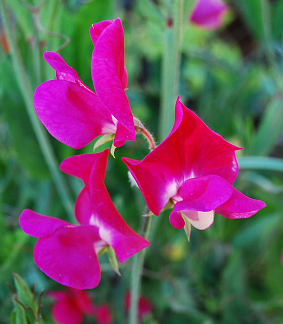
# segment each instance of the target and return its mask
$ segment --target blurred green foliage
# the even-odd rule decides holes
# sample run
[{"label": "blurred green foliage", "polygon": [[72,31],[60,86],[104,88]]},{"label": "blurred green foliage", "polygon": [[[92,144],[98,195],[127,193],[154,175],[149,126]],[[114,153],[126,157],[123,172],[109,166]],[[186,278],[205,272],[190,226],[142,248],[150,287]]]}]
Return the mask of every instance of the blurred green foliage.
[{"label": "blurred green foliage", "polygon": [[[267,207],[249,219],[232,220],[216,215],[214,224],[205,231],[192,230],[190,243],[183,231],[174,229],[168,222],[168,212],[162,214],[146,256],[142,292],[153,303],[153,313],[143,323],[182,324],[283,323],[283,269],[280,259],[283,246],[283,183],[282,170],[270,169],[266,158],[266,167],[256,167],[257,159],[250,166],[240,171],[235,186],[249,196],[266,201]],[[209,127],[234,144],[246,148],[238,156],[265,156],[283,158],[283,50],[282,46],[283,26],[283,0],[227,0],[230,11],[223,26],[218,31],[205,31],[189,24],[188,19],[194,0],[186,0],[179,91],[182,101],[200,116]],[[40,213],[67,219],[66,213],[43,157],[24,105],[23,97],[17,82],[15,69],[2,37],[0,51],[0,276],[0,324],[10,323],[13,309],[12,323],[26,323],[25,314],[5,283],[13,284],[12,272],[20,273],[30,287],[35,283],[38,291],[63,289],[60,285],[48,278],[35,266],[32,255],[35,240],[22,233],[17,221],[23,208],[30,208]],[[153,134],[158,134],[161,74],[165,20],[168,15],[167,0],[93,0],[89,1],[69,0],[47,0],[40,12],[40,22],[46,30],[68,36],[71,41],[60,53],[66,62],[74,67],[85,84],[92,88],[90,65],[93,46],[88,33],[92,23],[119,16],[122,20],[125,34],[125,60],[129,78],[127,93],[134,115],[142,120]],[[55,77],[54,72],[42,58],[43,52],[57,49],[65,40],[39,32],[23,0],[4,0],[9,8],[11,23],[29,80],[34,90],[39,83]],[[138,231],[145,202],[137,188],[130,188],[126,167],[121,161],[122,155],[141,160],[147,153],[147,145],[139,136],[136,141],[116,150],[116,160],[109,159],[106,180],[106,185],[117,208],[126,221],[134,230]],[[101,259],[103,273],[101,283],[91,294],[95,304],[107,302],[112,309],[115,323],[125,323],[126,314],[123,299],[129,288],[131,259],[120,266],[121,278],[113,272],[104,254]],[[48,138],[59,162],[72,154],[92,152],[93,143],[80,150],[76,151],[56,141],[48,133]],[[52,300],[42,297],[44,323],[53,323],[50,313]],[[74,201],[82,184],[75,179],[66,178]],[[19,277],[15,277],[16,290],[20,300],[24,303],[21,291],[28,289]],[[0,35],[6,35],[2,19],[0,27]],[[29,5],[39,5],[39,0],[29,0]],[[86,318],[85,323],[93,322],[92,318]]]}]

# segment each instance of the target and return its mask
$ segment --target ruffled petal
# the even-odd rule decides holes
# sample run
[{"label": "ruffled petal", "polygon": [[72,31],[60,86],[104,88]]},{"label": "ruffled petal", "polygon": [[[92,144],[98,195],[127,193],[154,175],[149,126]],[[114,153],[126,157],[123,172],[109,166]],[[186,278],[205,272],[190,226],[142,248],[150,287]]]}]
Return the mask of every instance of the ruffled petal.
[{"label": "ruffled petal", "polygon": [[216,209],[216,212],[228,218],[234,219],[239,218],[247,218],[253,215],[261,209],[265,207],[267,205],[262,201],[250,198],[246,196],[234,188],[233,189],[233,193],[230,199],[225,203]]},{"label": "ruffled petal", "polygon": [[62,80],[71,82],[75,83],[80,86],[85,87],[87,90],[91,91],[80,79],[78,76],[77,72],[71,67],[67,64],[59,54],[55,52],[49,51],[50,52],[46,52],[42,55],[47,62],[56,72],[56,77],[58,80]]},{"label": "ruffled petal", "polygon": [[148,246],[149,242],[133,231],[126,223],[116,209],[105,186],[104,181],[109,150],[107,149],[99,153],[86,154],[73,156],[63,161],[60,167],[62,171],[79,178],[83,180],[86,186],[79,195],[75,207],[75,212],[77,220],[82,224],[90,224],[99,227],[99,233],[101,238],[106,242],[113,247],[120,262],[124,261],[140,250]]},{"label": "ruffled petal", "polygon": [[214,210],[208,212],[204,212],[191,210],[183,210],[182,213],[189,221],[194,227],[200,230],[204,230],[210,227],[214,221],[214,214],[215,214]]},{"label": "ruffled petal", "polygon": [[175,204],[173,211],[192,210],[207,212],[213,210],[229,200],[233,192],[233,187],[225,180],[218,176],[212,175],[190,179],[184,182],[181,187],[178,193],[183,200]]},{"label": "ruffled petal", "polygon": [[100,280],[100,268],[97,256],[94,247],[94,243],[101,241],[98,231],[98,228],[94,226],[75,226],[71,227],[65,227],[57,229],[53,234],[47,238],[40,238],[35,246],[34,253],[34,260],[38,267],[49,277],[63,285],[78,289],[91,289],[97,286]]},{"label": "ruffled petal", "polygon": [[95,93],[88,90],[86,88],[75,83],[61,80],[50,80],[40,85],[35,91],[33,100],[36,112],[39,118],[50,134],[63,143],[74,148],[78,149],[86,145],[99,135],[108,134],[116,133],[116,126],[113,121],[111,115],[104,106],[99,98]]},{"label": "ruffled petal", "polygon": [[179,137],[179,143],[183,168],[184,180],[191,178],[208,175],[217,175],[223,178],[232,184],[236,179],[238,172],[238,164],[236,159],[235,150],[238,150],[239,148],[229,143],[221,136],[208,128],[198,116],[186,107],[177,98],[176,107],[176,111],[183,109],[183,119],[176,131]]},{"label": "ruffled petal", "polygon": [[21,214],[19,219],[19,223],[23,231],[27,234],[34,237],[41,238],[47,237],[53,234],[57,229],[62,227],[72,225],[67,222],[63,220],[57,218],[41,215],[29,209],[25,209]]},{"label": "ruffled petal", "polygon": [[90,29],[90,35],[94,46],[95,48],[98,39],[100,35],[106,27],[107,27],[115,21],[113,20],[105,20],[100,22],[99,22],[92,25]]},{"label": "ruffled petal", "polygon": [[190,19],[191,22],[205,29],[209,29],[211,30],[216,29],[222,25],[223,21],[224,15],[227,11],[227,6],[224,1],[220,0],[198,0],[192,12]]},{"label": "ruffled petal", "polygon": [[180,229],[184,228],[185,224],[185,222],[180,212],[171,212],[170,216],[169,217],[170,224],[174,227],[178,229]]},{"label": "ruffled petal", "polygon": [[123,28],[120,19],[117,18],[103,30],[96,40],[96,44],[93,52],[91,65],[93,82],[96,92],[108,110],[129,132],[129,134],[125,140],[135,140],[135,130],[132,113],[130,107],[129,102],[124,89],[126,88],[125,80],[128,80],[125,75],[126,71],[124,67],[124,39]]}]

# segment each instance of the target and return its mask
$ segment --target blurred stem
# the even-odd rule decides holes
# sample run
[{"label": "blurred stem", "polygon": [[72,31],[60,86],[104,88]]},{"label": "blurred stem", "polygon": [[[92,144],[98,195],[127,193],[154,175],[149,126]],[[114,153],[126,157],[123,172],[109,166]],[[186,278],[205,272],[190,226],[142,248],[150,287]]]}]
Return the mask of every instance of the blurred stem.
[{"label": "blurred stem", "polygon": [[[134,257],[131,276],[131,292],[130,296],[131,298],[130,305],[129,324],[138,324],[138,305],[140,294],[142,274],[145,255],[146,249],[144,249],[137,253]],[[140,234],[146,239],[148,238],[151,221],[153,216],[144,216],[143,219],[141,232]]]},{"label": "blurred stem", "polygon": [[164,35],[164,46],[162,66],[161,95],[161,111],[159,125],[159,140],[162,141],[169,133],[173,125],[174,119],[174,108],[178,93],[179,85],[179,80],[180,62],[183,18],[183,12],[184,0],[172,0],[173,8],[173,18],[170,14],[167,18]]},{"label": "blurred stem", "polygon": [[42,152],[58,192],[62,200],[64,206],[69,216],[70,220],[74,220],[72,199],[71,198],[67,187],[63,177],[59,172],[58,163],[52,148],[47,137],[47,135],[37,116],[33,106],[33,93],[32,88],[23,64],[21,55],[16,42],[15,36],[12,31],[11,23],[9,19],[9,14],[8,7],[5,0],[0,0],[1,11],[5,30],[7,33],[9,45],[11,52],[11,57],[12,61],[18,84],[24,100],[28,115],[40,146]]}]

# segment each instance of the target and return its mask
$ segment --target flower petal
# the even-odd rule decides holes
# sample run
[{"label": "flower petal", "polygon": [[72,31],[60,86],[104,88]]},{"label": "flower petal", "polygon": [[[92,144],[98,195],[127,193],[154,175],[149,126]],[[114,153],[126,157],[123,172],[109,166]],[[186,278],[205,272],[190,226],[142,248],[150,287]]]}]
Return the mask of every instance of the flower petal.
[{"label": "flower petal", "polygon": [[169,217],[170,224],[174,227],[178,229],[180,229],[184,228],[185,224],[185,222],[180,212],[174,212],[172,211]]},{"label": "flower petal", "polygon": [[208,212],[204,212],[191,210],[185,210],[181,212],[189,221],[194,227],[200,230],[204,230],[211,226],[214,220],[214,214],[215,214],[214,210]]},{"label": "flower petal", "polygon": [[220,214],[225,217],[233,219],[240,218],[247,218],[253,215],[261,209],[265,207],[267,205],[262,201],[250,198],[246,196],[234,188],[233,189],[233,193],[230,199],[225,203],[216,209],[216,212]]},{"label": "flower petal", "polygon": [[223,21],[224,15],[227,11],[227,6],[224,1],[220,0],[198,0],[196,3],[191,15],[190,20],[193,23],[205,29],[212,29],[210,30],[216,29],[221,26],[221,25]]},{"label": "flower petal", "polygon": [[[236,179],[238,172],[238,164],[236,159],[235,150],[238,150],[239,148],[229,143],[218,134],[208,128],[198,116],[186,107],[177,98],[176,107],[176,111],[183,109],[183,118],[177,130],[182,161],[184,177],[185,179],[208,175],[217,175],[223,178],[232,184]],[[194,127],[188,127],[188,125],[194,125]]]},{"label": "flower petal", "polygon": [[86,145],[99,135],[116,133],[116,126],[112,120],[112,117],[95,93],[88,90],[84,87],[71,82],[60,80],[50,80],[40,85],[35,91],[33,100],[36,112],[40,120],[50,133],[53,136],[58,140],[67,145],[77,149]]},{"label": "flower petal", "polygon": [[128,137],[124,140],[135,140],[135,129],[132,115],[128,99],[124,90],[126,86],[125,81],[127,78],[125,75],[126,71],[124,67],[124,39],[123,28],[120,19],[118,18],[102,31],[98,38],[93,52],[91,65],[93,82],[96,92],[108,110],[129,132]]},{"label": "flower petal", "polygon": [[181,187],[178,193],[183,199],[182,201],[176,203],[174,207],[173,211],[192,210],[207,212],[213,210],[229,200],[233,192],[233,187],[225,180],[218,176],[212,175],[190,179],[184,182]]},{"label": "flower petal", "polygon": [[41,238],[47,237],[51,235],[59,228],[70,225],[72,225],[63,220],[57,218],[41,215],[31,210],[27,209],[20,214],[19,223],[23,231],[27,234],[34,237]]},{"label": "flower petal", "polygon": [[57,301],[52,308],[52,315],[56,322],[60,324],[81,324],[83,321],[83,315],[82,313],[76,306],[75,300],[69,298],[65,298],[65,300]]},{"label": "flower petal", "polygon": [[100,22],[99,22],[92,25],[90,29],[90,35],[94,46],[95,48],[98,39],[100,35],[106,27],[107,27],[115,21],[113,20],[105,20]]},{"label": "flower petal", "polygon": [[120,262],[124,261],[140,250],[146,247],[149,243],[142,237],[134,232],[126,223],[116,209],[105,186],[104,181],[109,150],[107,148],[105,151],[98,153],[78,155],[68,158],[62,162],[60,167],[62,171],[77,177],[83,180],[86,186],[80,193],[75,206],[75,213],[78,221],[82,224],[90,224],[99,227],[99,233],[102,239],[110,245],[115,251]]},{"label": "flower petal", "polygon": [[97,286],[100,280],[100,268],[94,246],[94,243],[101,239],[98,233],[98,228],[94,226],[74,226],[72,227],[65,227],[57,229],[53,234],[47,238],[40,238],[35,246],[34,253],[34,260],[38,267],[47,275],[61,284],[78,289],[91,289]]},{"label": "flower petal", "polygon": [[62,80],[72,82],[84,87],[90,91],[92,91],[88,88],[87,88],[78,76],[76,71],[73,68],[66,64],[66,63],[63,59],[59,54],[55,52],[49,51],[50,52],[46,52],[42,55],[47,62],[56,72],[56,77],[58,80]]}]

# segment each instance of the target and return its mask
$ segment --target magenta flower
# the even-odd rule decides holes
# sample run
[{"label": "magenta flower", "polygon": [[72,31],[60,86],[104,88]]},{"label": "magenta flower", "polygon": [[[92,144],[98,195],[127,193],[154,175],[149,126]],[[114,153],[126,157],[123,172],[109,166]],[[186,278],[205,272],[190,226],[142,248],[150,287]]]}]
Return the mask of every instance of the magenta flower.
[{"label": "magenta flower", "polygon": [[60,55],[54,52],[44,52],[44,58],[56,72],[56,79],[45,82],[38,87],[34,94],[34,106],[39,118],[51,135],[63,143],[77,149],[86,145],[99,135],[115,134],[114,145],[118,147],[124,144],[126,140],[135,140],[135,131],[133,117],[125,91],[127,84],[127,74],[124,64],[124,37],[122,23],[118,17],[116,20],[99,22],[91,27],[90,32],[95,47],[92,56],[91,70],[93,82],[96,93],[91,90],[82,82],[73,68],[67,65]]},{"label": "magenta flower", "polygon": [[190,22],[196,25],[205,29],[213,30],[219,28],[223,22],[224,17],[228,10],[227,6],[223,0],[197,0],[195,4],[194,8],[190,17]]},{"label": "magenta flower", "polygon": [[170,224],[176,228],[183,228],[185,224],[184,218],[188,220],[193,226],[199,229],[206,229],[213,223],[215,211],[228,218],[244,218],[249,217],[265,206],[264,202],[247,197],[232,187],[238,173],[238,165],[235,153],[239,148],[227,142],[219,135],[208,128],[192,111],[187,108],[177,99],[175,110],[175,123],[170,134],[159,146],[145,157],[141,162],[127,158],[123,159],[137,183],[143,194],[149,209],[157,216],[170,201],[174,206],[170,219]]},{"label": "magenta flower", "polygon": [[[141,318],[151,313],[152,311],[152,306],[151,302],[144,296],[142,294],[139,298],[138,305],[138,315],[139,319],[143,319]],[[128,291],[125,297],[125,307],[127,312],[129,312],[131,303],[131,295]]]},{"label": "magenta flower", "polygon": [[85,314],[91,316],[95,317],[97,324],[111,324],[113,319],[111,311],[108,305],[103,304],[98,306],[94,306],[90,297],[86,291],[69,288],[66,292],[60,291],[49,291],[48,296],[52,297],[56,300],[52,308],[52,316],[56,323],[61,324],[79,324],[83,323],[83,318]]},{"label": "magenta flower", "polygon": [[90,297],[85,290],[81,290],[73,289],[69,288],[66,292],[60,291],[49,291],[48,296],[52,297],[56,300],[52,308],[52,316],[56,323],[61,324],[79,324],[83,323],[83,318],[84,314],[90,315],[94,315],[95,309],[93,305]]},{"label": "magenta flower", "polygon": [[85,186],[80,193],[75,204],[75,215],[80,225],[74,225],[60,219],[41,215],[27,209],[22,212],[19,222],[23,231],[29,235],[39,238],[34,248],[34,261],[43,272],[54,280],[66,286],[78,289],[90,289],[96,287],[100,280],[100,268],[97,254],[105,247],[109,245],[113,248],[119,261],[123,262],[149,244],[145,239],[137,234],[127,225],[114,206],[104,184],[104,180],[109,149],[104,152],[72,156],[63,161],[60,167],[62,171],[79,178],[83,181]]}]

